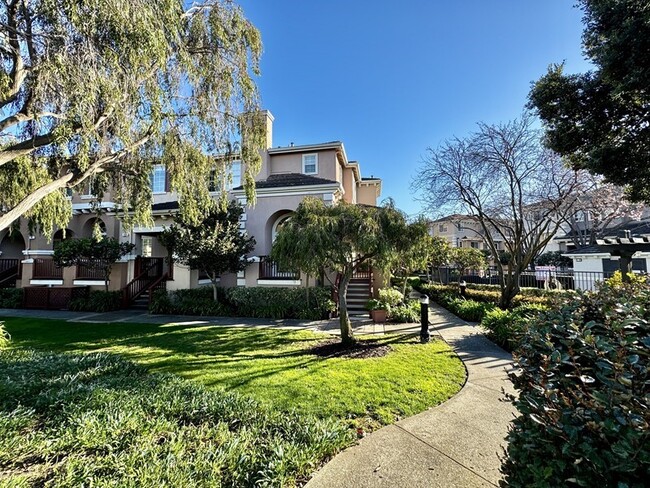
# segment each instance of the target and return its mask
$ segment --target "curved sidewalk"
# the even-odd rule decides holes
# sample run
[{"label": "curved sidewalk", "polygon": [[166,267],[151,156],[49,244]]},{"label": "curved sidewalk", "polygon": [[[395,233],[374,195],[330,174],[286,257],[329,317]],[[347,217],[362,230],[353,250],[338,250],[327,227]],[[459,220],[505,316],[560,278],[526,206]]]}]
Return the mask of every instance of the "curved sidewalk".
[{"label": "curved sidewalk", "polygon": [[466,384],[456,396],[439,406],[381,429],[361,440],[359,444],[341,453],[322,468],[306,486],[310,488],[363,487],[442,487],[460,487],[464,488],[497,486],[500,478],[499,467],[508,425],[515,412],[514,407],[503,401],[502,389],[514,392],[506,371],[512,368],[512,356],[489,341],[473,326],[459,319],[437,305],[433,305],[430,312],[431,329],[451,345],[466,365],[468,376]]}]

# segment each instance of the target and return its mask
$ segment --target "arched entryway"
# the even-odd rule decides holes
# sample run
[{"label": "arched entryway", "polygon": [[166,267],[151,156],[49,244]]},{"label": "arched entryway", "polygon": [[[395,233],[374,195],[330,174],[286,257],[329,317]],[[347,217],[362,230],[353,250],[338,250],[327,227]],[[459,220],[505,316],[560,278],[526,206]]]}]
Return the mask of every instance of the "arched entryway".
[{"label": "arched entryway", "polygon": [[20,232],[13,232],[9,233],[7,232],[0,240],[0,259],[24,259],[23,251],[26,249],[25,240]]}]

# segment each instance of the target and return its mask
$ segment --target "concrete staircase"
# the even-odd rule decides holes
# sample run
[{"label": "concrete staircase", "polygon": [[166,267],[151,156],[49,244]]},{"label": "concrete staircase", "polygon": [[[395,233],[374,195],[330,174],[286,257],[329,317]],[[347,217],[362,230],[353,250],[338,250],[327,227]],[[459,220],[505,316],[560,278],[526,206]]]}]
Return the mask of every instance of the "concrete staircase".
[{"label": "concrete staircase", "polygon": [[371,297],[371,283],[370,279],[364,278],[352,278],[349,284],[346,296],[349,315],[367,315],[368,311],[366,308],[366,303]]}]

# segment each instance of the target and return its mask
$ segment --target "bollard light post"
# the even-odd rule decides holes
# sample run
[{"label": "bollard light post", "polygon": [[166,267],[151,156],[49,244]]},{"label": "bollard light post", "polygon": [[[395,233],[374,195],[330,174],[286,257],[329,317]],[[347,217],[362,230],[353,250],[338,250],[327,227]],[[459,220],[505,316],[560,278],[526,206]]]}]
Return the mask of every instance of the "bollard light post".
[{"label": "bollard light post", "polygon": [[428,314],[429,296],[422,294],[419,300],[421,305],[421,326],[420,337],[421,343],[427,343],[430,341]]},{"label": "bollard light post", "polygon": [[460,294],[463,298],[464,296],[465,298],[466,294],[467,283],[463,280],[459,282]]}]

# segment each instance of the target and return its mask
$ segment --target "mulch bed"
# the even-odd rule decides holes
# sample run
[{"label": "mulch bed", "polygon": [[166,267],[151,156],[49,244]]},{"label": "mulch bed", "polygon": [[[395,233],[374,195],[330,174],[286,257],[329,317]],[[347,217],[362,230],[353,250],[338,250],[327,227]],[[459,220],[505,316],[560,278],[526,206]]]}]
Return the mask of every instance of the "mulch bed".
[{"label": "mulch bed", "polygon": [[368,340],[358,341],[349,345],[343,344],[339,338],[327,340],[316,345],[307,352],[321,358],[340,358],[359,359],[383,357],[391,351],[390,345],[380,343],[373,340]]}]

